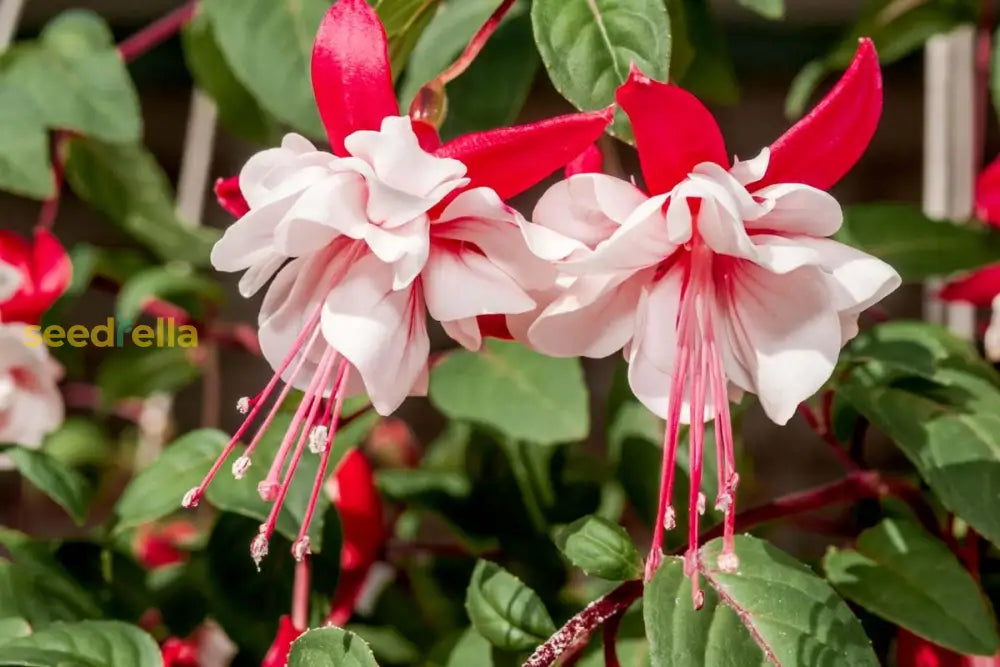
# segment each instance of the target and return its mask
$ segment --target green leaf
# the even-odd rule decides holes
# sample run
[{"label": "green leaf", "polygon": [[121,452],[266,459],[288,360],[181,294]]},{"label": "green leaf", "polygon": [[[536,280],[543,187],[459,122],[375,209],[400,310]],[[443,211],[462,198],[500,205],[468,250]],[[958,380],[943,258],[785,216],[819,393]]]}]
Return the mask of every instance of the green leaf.
[{"label": "green leaf", "polygon": [[208,266],[211,247],[219,236],[219,231],[205,227],[193,227],[178,218],[175,212],[173,192],[168,179],[152,154],[139,144],[111,144],[73,137],[68,143],[66,178],[76,194],[116,223],[123,231],[148,248],[161,259],[185,261],[199,267]]},{"label": "green leaf", "polygon": [[[649,77],[661,81],[668,80],[671,46],[670,23],[663,0],[535,0],[532,7],[532,17],[535,39],[544,64],[556,89],[578,108],[584,110],[596,110],[613,103],[615,91],[628,77],[630,65],[634,63]],[[618,111],[611,132],[622,139],[631,143],[632,133],[624,114]]]},{"label": "green leaf", "polygon": [[42,452],[70,467],[82,465],[98,465],[107,461],[112,449],[110,438],[103,426],[87,418],[81,417],[68,417],[57,430],[47,435],[43,443]]},{"label": "green leaf", "polygon": [[169,392],[176,391],[191,383],[200,376],[200,370],[191,360],[188,348],[176,347],[125,347],[106,357],[97,370],[96,382],[101,391],[102,406],[109,408],[123,398],[142,398],[158,392]]},{"label": "green leaf", "polygon": [[151,267],[138,272],[123,284],[117,298],[116,314],[120,321],[135,321],[141,314],[148,301],[155,299],[166,300],[179,305],[188,313],[196,317],[204,315],[206,302],[216,304],[222,301],[223,293],[219,284],[205,277],[193,273],[189,266],[166,265]]},{"label": "green leaf", "polygon": [[989,611],[977,584],[947,546],[914,523],[886,518],[876,526],[861,533],[854,549],[841,550],[831,547],[824,558],[823,565],[828,580],[845,596],[866,609],[935,643],[964,654],[992,655],[997,651],[999,639]]},{"label": "green leaf", "polygon": [[846,207],[844,225],[836,236],[838,240],[865,251],[887,262],[897,270],[905,281],[917,282],[927,278],[975,268],[1000,260],[1000,236],[971,226],[931,220],[913,206],[904,204],[870,204]]},{"label": "green leaf", "polygon": [[4,645],[2,650],[4,654],[15,649],[37,649],[73,655],[73,661],[68,663],[61,662],[48,664],[82,664],[103,667],[160,667],[163,663],[159,648],[154,640],[145,632],[137,627],[118,621],[82,621],[75,623],[57,623],[40,630],[29,636],[17,639]]},{"label": "green leaf", "polygon": [[323,627],[309,630],[293,642],[288,659],[288,667],[378,667],[370,647],[358,635],[340,628],[332,627]]},{"label": "green leaf", "polygon": [[531,351],[516,343],[489,339],[480,353],[461,351],[450,354],[431,371],[430,400],[439,410],[451,419],[468,420],[488,426],[514,439],[543,444],[566,442],[583,439],[589,431],[587,390],[579,360],[550,358]]},{"label": "green leaf", "polygon": [[104,21],[95,12],[76,10],[62,14],[47,25],[37,43],[17,46],[4,57],[9,61],[3,77],[27,93],[40,121],[51,128],[70,130],[102,140],[114,142],[130,142],[139,140],[142,134],[142,121],[137,94],[124,63],[114,47],[111,33]]},{"label": "green leaf", "polygon": [[410,665],[418,663],[421,655],[420,650],[397,629],[390,626],[376,626],[353,623],[348,625],[344,629],[358,637],[368,645],[377,659],[392,664],[401,664]]},{"label": "green leaf", "polygon": [[87,516],[91,491],[88,481],[79,473],[60,461],[40,451],[21,447],[13,447],[5,452],[24,477],[56,503],[66,510],[78,525],[82,525]]},{"label": "green leaf", "polygon": [[19,617],[8,617],[6,618],[0,618],[0,645],[17,638],[28,636],[32,631],[31,626],[26,619]]},{"label": "green leaf", "polygon": [[[447,115],[441,131],[444,138],[511,124],[515,121],[528,96],[540,61],[535,50],[527,2],[521,2],[514,5],[468,71],[447,86]],[[404,76],[400,98],[405,109],[422,85],[433,79],[452,63],[479,28],[497,7],[496,0],[468,0],[460,3],[447,3],[437,12],[418,42]],[[511,53],[520,54],[515,58],[510,57]]]},{"label": "green leaf", "polygon": [[749,536],[736,536],[735,551],[741,562],[737,573],[722,572],[715,566],[722,547],[722,539],[713,540],[701,548],[697,575],[705,597],[704,608],[695,611],[692,603],[691,582],[684,574],[683,558],[667,557],[645,589],[643,603],[646,630],[650,641],[653,667],[679,666],[690,667],[722,665],[844,665],[877,667],[879,663],[859,622],[830,586],[802,564],[768,543]]},{"label": "green leaf", "polygon": [[53,192],[53,178],[49,162],[49,143],[48,132],[35,112],[27,94],[0,77],[0,189],[35,199],[47,199]]},{"label": "green leaf", "polygon": [[1000,517],[995,510],[1000,502],[1000,392],[995,384],[968,370],[954,369],[939,371],[936,382],[916,378],[897,381],[887,386],[881,384],[882,377],[870,368],[863,367],[854,371],[846,382],[839,387],[839,394],[877,427],[893,439],[914,465],[945,507],[958,515],[995,544],[1000,544]]},{"label": "green leaf", "polygon": [[437,13],[442,0],[369,0],[374,5],[386,32],[389,45],[390,62],[394,80],[403,71],[414,48]]},{"label": "green leaf", "polygon": [[541,643],[556,630],[550,615],[538,595],[513,575],[494,563],[482,560],[476,564],[466,595],[466,610],[473,625],[478,632],[498,648],[515,651],[528,650]]},{"label": "green leaf", "polygon": [[642,558],[624,529],[617,524],[597,516],[586,516],[567,526],[556,531],[554,539],[560,550],[574,564],[588,574],[615,581],[621,581],[639,578],[643,571]]},{"label": "green leaf", "polygon": [[83,660],[72,652],[51,650],[32,647],[15,647],[3,646],[3,652],[0,656],[0,666],[9,667],[102,667],[99,663]]},{"label": "green leaf", "polygon": [[167,516],[180,508],[180,502],[186,492],[200,483],[223,450],[230,438],[226,433],[212,429],[199,429],[188,433],[171,443],[151,465],[136,476],[125,489],[115,506],[115,513],[119,519],[115,529],[124,530]]},{"label": "green leaf", "polygon": [[310,66],[313,43],[321,18],[330,6],[329,0],[206,0],[200,5],[210,22],[222,53],[236,78],[256,99],[263,108],[298,131],[313,137],[323,137],[325,133],[317,110],[311,83]]},{"label": "green leaf", "polygon": [[[292,415],[278,413],[252,455],[252,462],[243,479],[237,480],[225,468],[208,488],[206,498],[218,508],[262,521],[267,520],[272,504],[261,500],[256,486],[263,481],[284,436],[291,423]],[[319,467],[319,456],[305,449],[277,520],[277,531],[292,541],[297,537]],[[369,432],[378,418],[377,414],[371,413],[354,421],[337,432],[326,475],[332,475],[338,462],[349,449],[357,445]],[[310,531],[314,554],[323,547],[319,536],[322,532],[325,509],[330,503],[328,496],[323,492],[319,497]]]},{"label": "green leaf", "polygon": [[785,10],[784,5],[784,0],[738,0],[739,4],[751,10],[768,19],[775,20],[783,18]]},{"label": "green leaf", "polygon": [[211,96],[217,107],[220,121],[235,135],[241,138],[263,144],[275,143],[280,134],[278,124],[268,115],[235,76],[226,62],[216,39],[211,25],[204,13],[199,13],[183,29],[182,38],[185,60],[197,85]]}]

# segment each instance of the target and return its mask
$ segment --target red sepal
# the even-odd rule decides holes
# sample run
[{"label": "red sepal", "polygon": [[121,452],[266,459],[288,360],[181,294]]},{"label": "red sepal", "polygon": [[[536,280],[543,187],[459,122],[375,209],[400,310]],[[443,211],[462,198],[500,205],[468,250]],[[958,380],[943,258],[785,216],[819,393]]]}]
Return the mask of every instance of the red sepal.
[{"label": "red sepal", "polygon": [[485,186],[494,189],[504,201],[528,189],[570,162],[601,136],[613,117],[611,108],[600,111],[566,115],[534,123],[465,135],[447,143],[435,152],[437,156],[458,159],[466,165],[470,188]]},{"label": "red sepal", "polygon": [[644,75],[633,65],[629,78],[617,91],[616,99],[631,121],[643,175],[649,193],[653,195],[667,192],[688,175],[697,164],[710,161],[728,168],[728,158],[722,134],[712,114],[694,95],[679,87],[659,82]]},{"label": "red sepal", "polygon": [[296,628],[288,615],[280,616],[277,633],[262,662],[260,667],[286,667],[291,645],[304,631]]},{"label": "red sepal", "polygon": [[970,274],[947,283],[940,291],[938,296],[943,300],[968,302],[980,307],[989,307],[994,299],[1000,292],[1000,264],[995,264],[980,269]]},{"label": "red sepal", "polygon": [[400,115],[393,87],[385,29],[375,12],[366,0],[340,0],[328,10],[321,23],[313,47],[311,66],[312,82],[318,109],[334,154],[345,156],[344,139],[353,132],[360,130],[379,130],[383,117]]},{"label": "red sepal", "polygon": [[598,145],[593,143],[579,155],[566,165],[564,172],[566,179],[575,175],[589,173],[602,173],[604,157]]},{"label": "red sepal", "polygon": [[863,37],[851,64],[834,88],[804,117],[771,145],[769,167],[763,179],[757,184],[757,188],[776,183],[801,183],[825,190],[837,183],[856,163],[867,147],[875,131],[881,114],[883,97],[881,74],[876,50],[871,40]]},{"label": "red sepal", "polygon": [[72,278],[72,264],[64,248],[52,233],[42,228],[37,228],[34,235],[34,242],[30,244],[17,234],[7,231],[0,231],[0,261],[13,266],[20,274],[20,286],[17,292],[6,301],[0,304],[0,321],[37,324],[42,316],[66,290]]},{"label": "red sepal", "polygon": [[1000,156],[982,171],[977,179],[975,193],[975,201],[976,215],[982,220],[995,227],[1000,227]]},{"label": "red sepal", "polygon": [[249,210],[249,206],[240,189],[238,176],[234,176],[227,178],[221,178],[217,179],[214,186],[214,190],[217,200],[221,207],[235,217],[239,218],[246,214]]}]

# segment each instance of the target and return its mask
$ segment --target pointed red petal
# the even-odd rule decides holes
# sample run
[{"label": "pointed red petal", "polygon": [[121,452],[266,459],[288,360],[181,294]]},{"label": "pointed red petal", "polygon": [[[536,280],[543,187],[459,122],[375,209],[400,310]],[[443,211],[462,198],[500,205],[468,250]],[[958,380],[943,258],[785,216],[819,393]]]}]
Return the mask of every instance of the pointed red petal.
[{"label": "pointed red petal", "polygon": [[938,294],[939,298],[946,301],[959,301],[968,302],[981,307],[989,307],[994,297],[1000,294],[1000,264],[995,264],[978,270],[968,275],[950,282],[945,285]]},{"label": "pointed red petal", "polygon": [[460,160],[468,167],[467,176],[471,179],[470,188],[484,186],[491,187],[504,199],[514,196],[540,182],[559,168],[564,166],[600,137],[611,120],[613,111],[606,109],[600,111],[566,115],[530,124],[465,135],[445,144],[434,154]]},{"label": "pointed red petal", "polygon": [[373,468],[361,452],[355,449],[349,452],[340,463],[335,473],[337,495],[334,501],[341,520],[343,535],[342,565],[345,569],[356,568],[366,569],[378,557],[385,536],[382,525],[382,503],[375,486]]},{"label": "pointed red petal", "polygon": [[417,119],[412,119],[411,121],[414,132],[422,149],[428,152],[434,152],[440,147],[441,141],[437,129],[432,125],[425,121]]},{"label": "pointed red petal", "polygon": [[876,129],[882,110],[882,82],[877,53],[871,40],[863,37],[852,63],[832,90],[815,108],[772,144],[768,171],[756,187],[779,183],[800,183],[827,190],[841,179],[854,165],[866,149]]},{"label": "pointed red petal", "polygon": [[976,216],[995,227],[1000,227],[1000,156],[979,174],[976,185],[975,198]]},{"label": "pointed red petal", "polygon": [[305,631],[296,628],[288,615],[280,616],[278,629],[275,637],[261,664],[261,667],[285,667],[288,663],[288,656],[292,643]]},{"label": "pointed red petal", "polygon": [[334,153],[344,155],[343,139],[357,130],[378,130],[384,117],[400,115],[392,84],[386,34],[381,21],[366,0],[339,0],[324,16],[315,40],[312,56],[312,81],[318,109]]},{"label": "pointed red petal", "polygon": [[242,194],[239,185],[239,176],[234,176],[226,179],[220,178],[215,182],[214,189],[218,202],[222,208],[235,217],[239,218],[246,214],[249,210],[249,206]]},{"label": "pointed red petal", "polygon": [[72,275],[72,264],[64,248],[52,233],[42,228],[37,228],[34,243],[30,244],[13,232],[0,232],[0,261],[9,264],[21,273],[21,283],[18,291],[0,306],[0,320],[33,324],[38,323],[41,317],[59,298],[69,285]]},{"label": "pointed red petal", "polygon": [[35,288],[45,310],[55,302],[69,286],[72,276],[72,263],[65,249],[54,235],[47,230],[39,228],[35,232],[35,242],[32,250],[33,260],[33,266],[32,271],[35,283]]},{"label": "pointed red petal", "polygon": [[629,78],[617,91],[616,99],[631,121],[644,178],[649,193],[654,195],[669,191],[689,174],[694,166],[703,162],[713,162],[728,168],[728,159],[722,134],[712,114],[695,96],[679,87],[658,82],[644,75],[633,65]]},{"label": "pointed red petal", "polygon": [[603,154],[598,146],[595,142],[587,148],[567,165],[564,171],[566,179],[577,174],[591,173],[601,173],[603,166]]}]

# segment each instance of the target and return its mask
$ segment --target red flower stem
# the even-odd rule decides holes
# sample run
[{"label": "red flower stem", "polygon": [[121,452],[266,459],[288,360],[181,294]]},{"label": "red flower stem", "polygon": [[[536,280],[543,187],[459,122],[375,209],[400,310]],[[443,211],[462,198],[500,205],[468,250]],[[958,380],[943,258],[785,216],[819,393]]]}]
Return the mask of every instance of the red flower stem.
[{"label": "red flower stem", "polygon": [[513,5],[515,0],[503,0],[499,7],[495,10],[477,32],[456,61],[446,69],[429,85],[433,87],[442,87],[465,72],[479,54],[504,17]]},{"label": "red flower stem", "polygon": [[129,63],[175,35],[194,15],[197,5],[196,0],[191,0],[180,7],[160,18],[126,39],[119,44],[118,49],[124,61]]},{"label": "red flower stem", "polygon": [[824,399],[824,413],[828,416],[822,421],[808,404],[800,403],[797,410],[804,418],[810,427],[823,441],[833,455],[846,471],[851,472],[859,469],[858,465],[844,449],[833,434],[830,425],[829,408]]},{"label": "red flower stem", "polygon": [[[738,530],[746,530],[762,523],[861,499],[888,496],[895,496],[914,504],[914,495],[919,496],[919,491],[906,480],[883,476],[876,471],[857,470],[837,481],[778,498],[762,506],[741,513],[735,518]],[[589,635],[600,625],[608,621],[617,614],[623,614],[642,593],[643,582],[636,580],[623,583],[606,595],[592,603],[572,618],[533,653],[523,667],[546,667],[553,664],[568,648]],[[720,536],[723,530],[721,525],[702,534],[701,542]],[[923,520],[935,518],[926,516],[927,508],[921,497],[917,513]]]},{"label": "red flower stem", "polygon": [[528,658],[522,667],[545,667],[552,664],[568,649],[587,637],[600,625],[612,618],[625,612],[643,592],[643,583],[638,580],[623,583],[606,595],[593,602],[566,623]]},{"label": "red flower stem", "polygon": [[296,563],[293,587],[293,593],[291,613],[292,622],[296,630],[301,631],[308,629],[308,621],[310,582],[310,558],[304,558]]},{"label": "red flower stem", "polygon": [[62,153],[66,132],[56,130],[51,133],[51,155],[53,186],[53,194],[42,204],[36,224],[37,228],[51,230],[58,214],[64,177]]},{"label": "red flower stem", "polygon": [[606,621],[603,627],[603,651],[605,667],[620,667],[620,662],[617,657],[616,646],[617,637],[622,618],[625,613],[619,613]]}]

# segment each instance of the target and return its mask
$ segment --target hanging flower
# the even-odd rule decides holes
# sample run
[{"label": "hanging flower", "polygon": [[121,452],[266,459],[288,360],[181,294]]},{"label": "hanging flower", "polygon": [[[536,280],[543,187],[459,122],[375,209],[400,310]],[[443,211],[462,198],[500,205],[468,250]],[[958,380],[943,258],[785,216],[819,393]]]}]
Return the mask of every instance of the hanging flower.
[{"label": "hanging flower", "polygon": [[42,316],[62,294],[68,286],[72,271],[71,264],[67,254],[56,238],[46,230],[40,228],[35,231],[34,243],[29,243],[13,232],[0,231],[0,321],[37,324]]},{"label": "hanging flower", "polygon": [[45,435],[54,430],[62,423],[64,416],[64,404],[57,383],[62,373],[61,366],[51,357],[39,337],[35,345],[24,323],[0,323],[0,443],[11,443],[33,448],[39,447]]},{"label": "hanging flower", "polygon": [[221,271],[244,271],[239,291],[249,297],[273,278],[259,315],[261,349],[276,374],[259,395],[239,402],[248,417],[204,481],[185,496],[184,506],[196,505],[210,480],[272,396],[278,394],[255,435],[232,469],[241,478],[261,437],[292,386],[306,393],[258,492],[274,506],[250,550],[255,561],[262,558],[305,444],[322,456],[308,511],[292,551],[300,559],[309,551],[307,531],[326,469],[344,397],[365,391],[380,414],[391,414],[408,395],[426,393],[428,352],[427,314],[441,322],[450,336],[473,350],[481,345],[480,316],[525,313],[536,307],[529,291],[548,287],[556,278],[555,270],[530,252],[526,240],[536,236],[558,246],[551,232],[527,222],[503,201],[535,184],[578,155],[602,134],[611,117],[610,111],[570,115],[538,123],[464,136],[440,146],[432,127],[399,114],[391,80],[384,27],[366,0],[339,0],[322,19],[312,56],[313,88],[333,152],[321,151],[299,135],[287,135],[281,146],[253,156],[240,173],[238,187],[222,180],[218,194],[231,211],[248,211],[228,229],[213,251],[212,262]]},{"label": "hanging flower", "polygon": [[[1000,264],[995,264],[979,269],[945,284],[938,296],[945,301],[969,303],[977,307],[991,309],[991,316],[987,324],[983,339],[986,358],[994,362],[1000,362]],[[992,227],[1000,228],[1000,157],[993,162],[978,176],[975,191],[975,210],[978,217]]]},{"label": "hanging flower", "polygon": [[196,539],[198,535],[197,528],[191,522],[183,520],[176,520],[161,526],[153,524],[147,524],[137,528],[135,537],[134,548],[137,559],[146,569],[150,570],[185,562],[189,553],[183,547]]},{"label": "hanging flower", "polygon": [[279,618],[279,624],[276,636],[261,663],[261,667],[285,667],[288,663],[288,656],[290,652],[292,643],[303,634],[304,629],[296,628],[290,616],[284,615]]},{"label": "hanging flower", "polygon": [[[873,43],[863,39],[853,63],[836,87],[815,110],[754,159],[729,165],[723,138],[710,112],[685,90],[651,80],[634,69],[616,97],[631,120],[648,193],[631,183],[601,174],[578,174],[552,187],[537,205],[533,220],[574,240],[577,247],[565,255],[560,268],[577,278],[539,317],[527,334],[533,346],[550,355],[604,357],[624,347],[632,391],[652,411],[667,420],[661,495],[647,577],[659,566],[664,530],[674,526],[672,494],[680,424],[690,423],[691,467],[689,541],[685,562],[689,576],[697,567],[698,515],[704,511],[705,497],[700,493],[705,420],[715,418],[719,479],[716,507],[725,512],[725,541],[718,567],[731,572],[739,566],[733,550],[734,501],[737,484],[729,403],[746,391],[757,394],[767,415],[779,425],[788,421],[799,403],[819,389],[831,374],[842,344],[856,334],[859,313],[894,289],[900,280],[891,266],[827,238],[839,228],[843,217],[837,201],[824,191],[840,179],[859,158],[873,134],[881,110],[881,78]],[[696,602],[703,599],[692,576]]]}]

